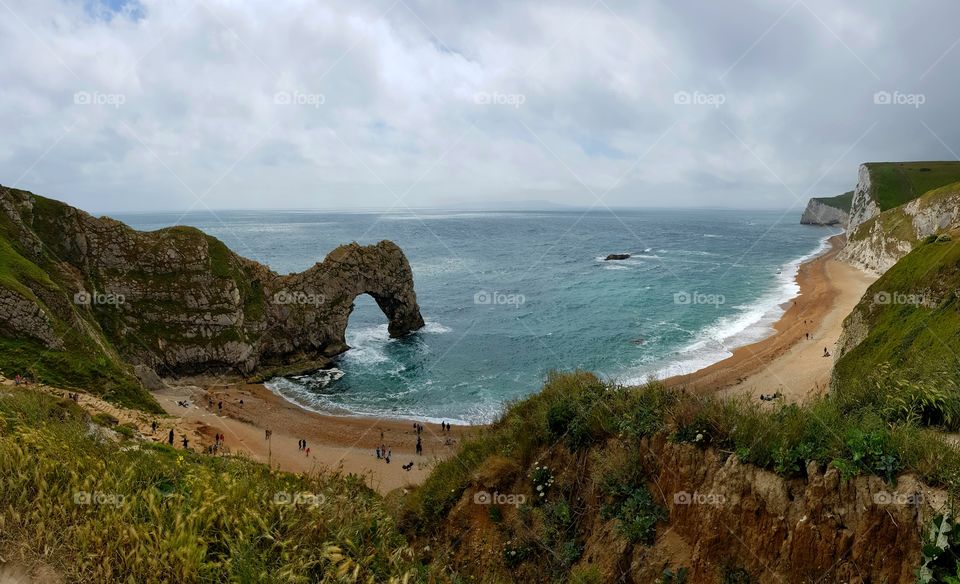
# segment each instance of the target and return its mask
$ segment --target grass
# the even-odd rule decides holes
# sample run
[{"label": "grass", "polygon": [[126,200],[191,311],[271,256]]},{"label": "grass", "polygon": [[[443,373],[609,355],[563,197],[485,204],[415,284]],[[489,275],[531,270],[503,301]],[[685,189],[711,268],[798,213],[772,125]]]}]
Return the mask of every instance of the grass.
[{"label": "grass", "polygon": [[929,191],[960,180],[960,162],[940,161],[928,162],[899,162],[867,163],[870,172],[873,196],[882,211],[890,209],[914,199]]},{"label": "grass", "polygon": [[243,459],[203,456],[145,442],[100,440],[88,431],[87,415],[74,404],[29,391],[0,394],[0,556],[27,565],[40,558],[70,582],[134,581],[139,582],[378,582],[420,581],[426,575],[379,498],[356,477],[332,475],[304,477],[274,471]]},{"label": "grass", "polygon": [[849,191],[833,197],[821,197],[813,198],[813,200],[828,206],[848,212],[849,212],[851,207],[854,191]]},{"label": "grass", "polygon": [[[899,379],[909,379],[911,383],[901,385],[897,392],[902,395],[928,387],[923,394],[937,390],[945,392],[951,400],[960,403],[960,394],[956,391],[960,383],[960,304],[955,293],[960,287],[960,246],[954,241],[930,241],[921,243],[889,270],[871,286],[846,322],[846,326],[854,327],[855,321],[861,321],[869,332],[857,346],[839,358],[835,364],[833,387],[841,391],[859,391],[853,386],[861,385],[883,364],[888,364]],[[954,430],[960,429],[960,415],[947,426]],[[891,379],[891,388],[896,380]]]},{"label": "grass", "polygon": [[35,341],[0,337],[0,371],[9,378],[22,373],[33,381],[63,388],[80,388],[120,405],[152,413],[162,413],[162,409],[149,392],[142,388],[133,376],[104,354],[95,352],[88,347],[80,348],[79,343],[62,351],[51,350]]}]

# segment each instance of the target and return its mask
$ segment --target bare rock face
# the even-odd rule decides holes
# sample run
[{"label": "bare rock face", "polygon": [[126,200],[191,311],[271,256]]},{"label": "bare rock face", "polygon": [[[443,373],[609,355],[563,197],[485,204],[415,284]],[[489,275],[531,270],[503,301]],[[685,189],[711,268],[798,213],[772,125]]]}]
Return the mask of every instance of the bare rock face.
[{"label": "bare rock face", "polygon": [[424,326],[417,302],[410,265],[400,248],[388,240],[367,247],[349,243],[334,250],[322,262],[301,273],[281,276],[263,265],[235,254],[218,240],[190,227],[175,227],[142,233],[110,218],[96,218],[64,204],[21,191],[0,187],[0,218],[8,243],[29,263],[50,275],[46,283],[24,277],[22,286],[8,287],[0,279],[0,336],[33,339],[54,350],[80,335],[82,343],[102,347],[106,353],[116,352],[125,362],[148,368],[163,376],[208,372],[237,372],[243,374],[312,370],[326,364],[330,358],[348,349],[343,335],[357,295],[370,294],[388,318],[391,337],[400,337]]},{"label": "bare rock face", "polygon": [[865,163],[859,166],[858,175],[858,181],[855,189],[850,211],[847,228],[848,236],[854,232],[860,224],[880,214],[880,206],[874,198],[870,169]]},{"label": "bare rock face", "polygon": [[815,199],[811,199],[808,203],[801,218],[801,224],[812,225],[832,226],[837,225],[845,227],[849,219],[848,213],[840,209],[825,204]]}]

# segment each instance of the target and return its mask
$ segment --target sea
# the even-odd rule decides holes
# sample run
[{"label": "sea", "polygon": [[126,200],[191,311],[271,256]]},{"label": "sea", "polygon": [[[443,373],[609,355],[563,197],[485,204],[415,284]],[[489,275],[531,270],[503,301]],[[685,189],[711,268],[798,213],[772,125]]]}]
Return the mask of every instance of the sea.
[{"label": "sea", "polygon": [[[357,297],[345,336],[351,348],[337,359],[335,368],[306,375],[271,379],[266,386],[304,408],[332,414],[391,417],[462,424],[490,422],[510,403],[538,391],[550,371],[590,370],[615,383],[630,384],[695,371],[729,356],[734,348],[767,337],[787,304],[800,293],[795,278],[800,263],[826,250],[835,229],[800,225],[798,212],[713,210],[616,210],[486,211],[433,210],[394,212],[260,211],[112,214],[137,229],[152,230],[177,224],[194,226],[220,239],[238,253],[266,264],[280,274],[308,269],[341,243],[356,241],[366,245],[385,239],[396,242],[409,258],[426,327],[403,339],[389,339],[386,318],[370,296]],[[606,261],[607,254],[630,254],[630,259]]]}]

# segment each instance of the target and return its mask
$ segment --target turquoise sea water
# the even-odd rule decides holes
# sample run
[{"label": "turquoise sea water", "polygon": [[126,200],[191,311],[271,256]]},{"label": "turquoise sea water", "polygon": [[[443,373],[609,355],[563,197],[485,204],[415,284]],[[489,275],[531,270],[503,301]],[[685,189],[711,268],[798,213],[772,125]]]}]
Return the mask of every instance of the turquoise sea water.
[{"label": "turquoise sea water", "polygon": [[[359,297],[346,334],[352,349],[339,358],[336,369],[298,378],[274,379],[269,387],[303,406],[328,412],[476,422],[491,420],[505,403],[537,391],[548,371],[584,368],[626,383],[696,370],[729,355],[732,348],[764,337],[781,313],[780,305],[798,294],[794,279],[798,263],[823,249],[832,230],[798,225],[797,213],[700,210],[617,210],[615,215],[607,211],[495,212],[340,213],[305,211],[128,214],[115,216],[136,228],[150,230],[179,223],[197,227],[217,237],[238,252],[284,273],[307,269],[342,242],[393,240],[404,249],[412,265],[418,298],[428,326],[405,339],[389,340],[384,316],[370,297]],[[634,254],[629,260],[606,262],[602,257],[619,251]]]}]

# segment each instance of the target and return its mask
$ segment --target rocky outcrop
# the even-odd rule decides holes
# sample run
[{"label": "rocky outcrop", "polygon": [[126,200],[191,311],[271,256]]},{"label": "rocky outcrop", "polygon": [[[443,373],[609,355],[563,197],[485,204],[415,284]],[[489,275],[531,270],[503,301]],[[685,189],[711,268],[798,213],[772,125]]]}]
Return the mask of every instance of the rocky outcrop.
[{"label": "rocky outcrop", "polygon": [[[325,365],[330,358],[348,349],[344,335],[355,297],[370,294],[388,318],[390,336],[399,337],[423,327],[409,263],[400,248],[387,240],[371,246],[352,244],[336,248],[324,260],[303,273],[279,275],[263,265],[234,254],[222,242],[190,227],[175,227],[142,233],[110,218],[97,218],[61,203],[16,190],[0,187],[0,220],[6,242],[26,267],[0,279],[0,334],[35,340],[50,349],[60,349],[79,335],[82,344],[97,346],[120,355],[125,362],[149,368],[163,376],[205,372],[253,372],[307,370]],[[48,277],[33,276],[31,270]]]},{"label": "rocky outcrop", "polygon": [[629,259],[632,255],[624,253],[622,254],[610,254],[605,257],[605,261],[616,261]]},{"label": "rocky outcrop", "polygon": [[819,199],[813,198],[808,203],[801,218],[801,224],[811,225],[832,226],[838,225],[845,227],[849,219],[849,214],[842,209],[830,205]]}]

